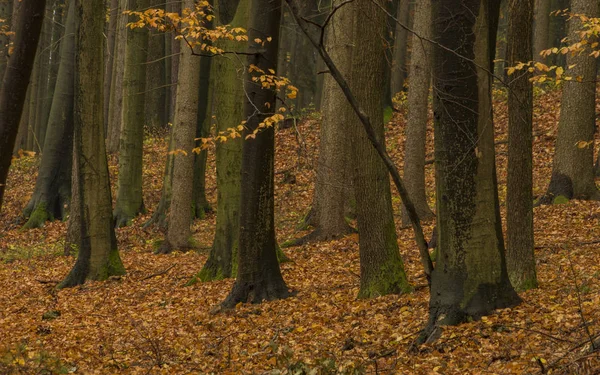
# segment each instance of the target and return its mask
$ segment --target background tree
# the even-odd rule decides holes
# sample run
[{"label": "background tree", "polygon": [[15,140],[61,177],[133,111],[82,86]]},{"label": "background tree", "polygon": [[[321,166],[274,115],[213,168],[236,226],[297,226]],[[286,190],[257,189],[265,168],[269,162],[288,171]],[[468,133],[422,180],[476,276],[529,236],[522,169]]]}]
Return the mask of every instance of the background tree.
[{"label": "background tree", "polygon": [[[421,220],[429,220],[435,216],[428,205],[427,200],[425,182],[425,153],[428,112],[428,101],[431,78],[431,60],[432,48],[427,39],[431,39],[431,0],[421,0],[415,5],[414,28],[415,34],[412,35],[412,48],[409,73],[410,85],[408,93],[408,115],[405,130],[406,137],[405,144],[404,171],[404,179],[406,183],[406,188]],[[410,225],[410,220],[403,205],[402,219],[403,225]]]},{"label": "background tree", "polygon": [[[166,39],[164,33],[153,30],[148,31],[148,39],[146,71],[146,84],[145,103],[146,125],[151,129],[157,129],[166,127],[168,121],[167,118],[166,95],[168,88],[166,80],[166,54],[165,47]],[[165,9],[165,2],[162,0],[151,0],[150,7],[156,9]]]},{"label": "background tree", "polygon": [[[274,128],[270,127],[258,133],[255,138],[246,140],[243,144],[239,247],[237,277],[230,293],[222,304],[230,309],[240,302],[259,303],[264,300],[270,300],[284,298],[290,294],[281,274],[277,257],[274,218]],[[248,41],[248,66],[253,65],[266,72],[276,68],[279,30],[281,14],[281,0],[253,0],[249,14]],[[264,89],[259,85],[251,81],[251,73],[246,69],[245,82],[246,98],[244,109],[247,120],[244,136],[251,134],[267,116],[266,114],[276,107],[276,93],[270,89]]]},{"label": "background tree", "polygon": [[[403,90],[407,74],[408,48],[409,35],[408,31],[405,27],[409,26],[411,2],[408,0],[400,0],[399,3],[396,19],[392,23],[395,27],[395,34],[393,52],[393,66],[391,74],[391,94],[393,95]],[[419,5],[420,2],[416,2],[415,6]],[[411,41],[411,45],[414,46],[414,45]]]},{"label": "background tree", "polygon": [[[125,67],[123,83],[122,125],[119,150],[119,172],[117,186],[117,196],[114,214],[115,218],[115,226],[120,227],[128,225],[138,214],[145,212],[142,193],[143,140],[144,134],[145,112],[146,70],[148,35],[148,30],[144,28],[127,29],[127,38]],[[149,0],[129,0],[129,10],[143,10],[149,7]]]},{"label": "background tree", "polygon": [[[526,69],[509,77],[509,87],[510,93],[508,97],[509,126],[507,194],[506,200],[507,212],[507,266],[509,277],[513,286],[519,291],[537,287],[536,267],[534,255],[533,212],[532,136],[533,108],[533,87],[530,81],[532,74]],[[508,66],[514,66],[520,62],[527,62],[532,60],[532,42],[533,0],[509,0],[508,51]]]},{"label": "background tree", "polygon": [[11,74],[4,75],[0,92],[0,209],[1,211],[6,181],[12,158],[12,154],[19,126],[34,61],[43,21],[45,6],[45,0],[22,0],[17,15],[14,44],[14,49],[9,59],[7,69]]},{"label": "background tree", "polygon": [[546,60],[539,54],[550,47],[549,42],[549,32],[550,10],[551,0],[535,0],[535,16],[534,49],[534,58],[538,61]]},{"label": "background tree", "polygon": [[422,338],[432,337],[439,325],[461,324],[468,317],[478,317],[488,314],[495,309],[514,305],[520,301],[511,285],[507,274],[496,184],[493,127],[491,115],[491,79],[489,75],[494,20],[498,16],[490,8],[487,1],[473,0],[440,1],[434,0],[434,41],[445,48],[435,48],[433,69],[434,83],[434,116],[438,230],[438,255],[435,269],[432,275],[429,324]]},{"label": "background tree", "polygon": [[[561,109],[551,179],[546,194],[537,202],[541,204],[548,204],[554,202],[561,202],[565,199],[589,199],[596,200],[600,199],[600,193],[595,184],[593,149],[596,116],[595,109],[597,59],[587,53],[580,53],[576,52],[567,54],[567,65],[572,68],[566,73],[572,76],[573,80],[563,82]],[[571,13],[593,17],[597,17],[599,13],[598,3],[581,0],[572,0]],[[577,41],[582,22],[578,17],[571,17],[569,21],[569,41]]]},{"label": "background tree", "polygon": [[33,195],[23,212],[24,216],[29,218],[24,228],[36,228],[42,226],[46,220],[62,219],[66,217],[66,211],[70,203],[71,195],[71,176],[73,132],[74,77],[75,29],[74,1],[71,1],[66,20],[66,28],[60,50],[60,66],[58,72],[57,83],[52,98],[52,104],[48,124],[48,129],[38,175]]},{"label": "background tree", "polygon": [[113,275],[123,275],[125,271],[118,252],[114,228],[112,224],[111,195],[105,146],[103,112],[103,30],[105,11],[102,1],[75,0],[76,12],[78,23],[75,86],[75,99],[74,122],[75,126],[74,147],[77,176],[73,189],[77,191],[77,203],[80,214],[78,245],[79,252],[75,265],[63,281],[59,284],[59,288],[70,287],[84,283],[87,279],[94,280],[104,280]]},{"label": "background tree", "polygon": [[[399,253],[391,199],[390,181],[386,167],[369,141],[358,116],[353,116],[349,125],[349,132],[351,141],[353,184],[355,194],[360,253],[361,275],[359,298],[367,298],[409,291],[409,287]],[[354,45],[358,47],[353,52],[350,86],[372,122],[375,133],[380,142],[385,143],[382,104],[384,86],[382,80],[385,61],[384,56],[385,52],[381,44],[369,42],[380,39],[385,31],[385,15],[374,2],[360,2],[352,5],[357,19],[354,23]],[[368,22],[358,21],[358,17],[367,18]]]},{"label": "background tree", "polygon": [[[126,24],[129,18],[120,11],[117,14],[117,19],[115,35],[115,46],[113,50],[113,59],[111,77],[111,88],[109,101],[108,118],[107,150],[111,153],[116,153],[119,149],[119,143],[121,131],[122,119],[123,91],[123,83],[125,67],[127,30]],[[127,9],[128,4],[128,0],[119,0],[119,10]]]}]

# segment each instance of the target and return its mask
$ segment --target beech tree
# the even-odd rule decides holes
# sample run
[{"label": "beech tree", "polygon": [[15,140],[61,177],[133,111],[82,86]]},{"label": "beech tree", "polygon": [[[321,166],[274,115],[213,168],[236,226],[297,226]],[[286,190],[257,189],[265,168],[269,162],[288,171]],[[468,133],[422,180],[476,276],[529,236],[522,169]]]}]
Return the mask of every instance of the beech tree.
[{"label": "beech tree", "polygon": [[[541,204],[558,203],[571,199],[596,200],[600,199],[600,192],[595,184],[593,149],[596,115],[595,108],[597,59],[587,53],[576,53],[567,54],[568,75],[574,76],[573,80],[563,82],[561,109],[551,179],[546,194],[537,202]],[[571,14],[581,14],[591,17],[597,17],[599,13],[598,3],[593,1],[579,0],[572,0]],[[571,17],[568,24],[568,40],[575,41],[578,37],[582,23],[578,17]]]},{"label": "beech tree", "polygon": [[[119,149],[119,172],[117,186],[117,196],[114,214],[116,227],[130,225],[132,220],[139,214],[145,212],[142,193],[143,140],[144,134],[145,112],[146,70],[148,35],[148,30],[144,28],[128,28],[123,86],[122,125]],[[138,10],[148,8],[150,0],[129,0],[129,10]]]},{"label": "beech tree", "polygon": [[115,231],[112,224],[111,199],[104,133],[103,108],[104,99],[103,92],[103,31],[105,11],[102,1],[75,0],[75,12],[77,16],[77,45],[75,82],[74,135],[74,158],[76,175],[73,188],[77,197],[73,204],[78,206],[79,233],[76,238],[79,252],[75,265],[63,281],[59,284],[58,288],[70,287],[82,284],[87,280],[104,280],[111,276],[124,274],[125,270],[118,252]]},{"label": "beech tree", "polygon": [[4,74],[2,85],[0,89],[0,209],[1,211],[7,176],[12,159],[12,155],[25,101],[30,78],[32,71],[44,16],[45,0],[22,0],[17,15],[15,32],[14,47],[6,69],[11,74]]},{"label": "beech tree", "polygon": [[29,218],[24,228],[36,228],[42,226],[45,221],[65,218],[71,198],[71,179],[73,128],[74,80],[75,72],[74,66],[75,46],[75,26],[74,1],[69,4],[65,33],[60,48],[60,63],[47,126],[48,129],[44,144],[44,149],[33,195],[23,212],[24,216]]},{"label": "beech tree", "polygon": [[487,1],[473,0],[434,0],[434,41],[443,47],[435,48],[433,69],[434,83],[434,110],[435,150],[438,224],[438,253],[436,267],[432,275],[429,323],[421,339],[433,338],[439,326],[458,324],[470,317],[478,318],[496,309],[511,306],[521,301],[508,280],[495,174],[494,136],[491,107],[491,60],[497,4],[495,10]]},{"label": "beech tree", "polygon": [[[275,140],[273,127],[268,127],[256,134],[254,139],[243,141],[241,206],[237,277],[231,291],[221,305],[230,309],[240,302],[259,303],[264,300],[272,300],[288,297],[290,294],[281,274],[277,257],[277,247],[275,235],[274,210],[274,144]],[[248,66],[253,65],[266,72],[276,68],[279,30],[281,14],[281,0],[253,0],[249,13],[248,42]],[[251,135],[272,109],[276,107],[276,93],[271,89],[265,89],[251,80],[251,73],[246,68],[245,83],[246,98],[244,110],[247,121],[244,136]]]}]

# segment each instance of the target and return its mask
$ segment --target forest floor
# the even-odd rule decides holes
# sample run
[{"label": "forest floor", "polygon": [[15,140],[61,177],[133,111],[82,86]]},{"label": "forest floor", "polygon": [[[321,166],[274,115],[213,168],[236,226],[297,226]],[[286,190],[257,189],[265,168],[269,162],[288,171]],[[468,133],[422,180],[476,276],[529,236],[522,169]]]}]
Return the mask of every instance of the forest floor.
[{"label": "forest floor", "polygon": [[[21,231],[18,216],[32,194],[39,158],[26,156],[14,161],[0,223],[0,373],[157,374],[258,374],[304,368],[319,369],[313,373],[426,374],[489,374],[594,373],[600,370],[599,354],[590,350],[590,338],[600,334],[600,203],[579,201],[535,208],[535,235],[539,288],[521,294],[523,303],[512,309],[501,310],[484,319],[445,329],[440,339],[430,345],[414,346],[414,341],[427,319],[429,296],[411,229],[401,229],[398,197],[394,195],[400,249],[414,293],[358,301],[359,269],[357,234],[326,243],[315,243],[284,250],[291,261],[282,265],[284,280],[298,294],[285,300],[240,306],[228,312],[211,313],[231,289],[233,279],[183,286],[201,269],[213,240],[215,213],[195,222],[193,228],[199,251],[156,256],[152,251],[163,235],[157,228],[141,229],[159,202],[167,143],[164,137],[148,137],[145,143],[144,194],[149,213],[135,220],[133,226],[118,230],[119,247],[128,275],[57,292],[54,287],[68,272],[75,258],[62,255],[66,225],[61,222],[47,223],[43,229]],[[279,243],[304,235],[295,228],[311,204],[319,131],[318,119],[308,117],[295,129],[280,130],[277,134],[276,175],[276,223]],[[560,94],[552,92],[536,97],[535,116],[534,195],[542,195],[549,181],[557,126]],[[402,165],[404,112],[399,112],[387,126],[387,145],[398,165]],[[505,99],[498,92],[495,108],[497,141],[506,140],[507,114]],[[506,143],[497,144],[500,196],[503,213],[506,188]],[[211,149],[207,179],[209,200],[216,205],[214,154]],[[428,194],[434,203],[433,165],[427,165]],[[116,159],[112,156],[110,170],[116,174]],[[428,158],[434,155],[430,136]],[[432,223],[425,230],[431,234]]]}]

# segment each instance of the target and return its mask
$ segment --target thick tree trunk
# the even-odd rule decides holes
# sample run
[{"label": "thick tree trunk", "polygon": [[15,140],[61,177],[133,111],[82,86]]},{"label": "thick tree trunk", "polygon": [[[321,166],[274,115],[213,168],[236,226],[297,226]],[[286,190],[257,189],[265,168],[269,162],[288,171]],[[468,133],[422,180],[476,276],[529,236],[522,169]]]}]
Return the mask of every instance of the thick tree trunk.
[{"label": "thick tree trunk", "polygon": [[104,280],[113,275],[123,275],[125,271],[118,252],[114,228],[112,224],[111,203],[111,193],[109,183],[108,165],[105,148],[103,109],[103,43],[104,7],[101,1],[75,0],[76,12],[79,17],[77,28],[78,32],[76,62],[75,106],[74,117],[75,130],[74,145],[78,173],[77,184],[74,188],[78,191],[78,203],[81,215],[80,230],[78,241],[79,249],[77,260],[69,275],[59,284],[59,288],[75,286],[83,283],[87,280]]},{"label": "thick tree trunk", "polygon": [[33,195],[28,205],[24,210],[24,216],[29,218],[24,228],[36,228],[42,226],[45,221],[65,218],[65,214],[71,198],[71,175],[73,132],[74,71],[75,31],[74,6],[73,1],[69,7],[66,23],[65,35],[61,43],[60,60],[56,89],[54,90],[53,101],[48,122],[48,130],[40,167]]},{"label": "thick tree trunk", "polygon": [[[407,76],[408,38],[408,31],[401,25],[408,26],[409,21],[410,1],[408,0],[400,0],[400,4],[398,8],[397,17],[396,17],[399,24],[395,22],[395,29],[396,27],[393,51],[393,62],[391,76],[391,92],[392,96],[399,92],[404,90],[404,83]],[[412,48],[415,48],[414,36],[412,36]],[[416,2],[416,8],[420,6],[420,2]],[[416,24],[416,14],[417,10],[415,9],[415,26]],[[427,30],[429,30],[430,26],[429,24]]]},{"label": "thick tree trunk", "polygon": [[[193,149],[195,145],[194,139],[196,134],[198,101],[200,74],[200,59],[192,55],[192,51],[187,45],[185,41],[180,40],[182,50],[179,63],[177,99],[173,132],[175,150],[174,151],[173,165],[172,196],[169,214],[168,229],[166,238],[158,253],[168,253],[174,250],[186,250],[190,248],[189,241],[191,234],[190,227],[192,219],[194,156]],[[195,0],[183,0],[183,8],[193,9]]]},{"label": "thick tree trunk", "polygon": [[[431,0],[422,0],[415,5],[414,28],[417,35],[412,35],[412,49],[409,74],[410,84],[408,95],[408,114],[406,128],[404,168],[404,178],[407,190],[421,220],[431,220],[434,216],[427,202],[425,179],[425,162],[426,134],[428,114],[428,100],[431,77],[432,46],[425,39],[431,39],[431,23],[432,17]],[[404,226],[410,225],[410,219],[403,205],[402,220]]]},{"label": "thick tree trunk", "polygon": [[[593,147],[596,115],[595,104],[597,59],[585,52],[567,55],[567,65],[574,67],[567,70],[565,74],[572,76],[573,81],[563,81],[563,86],[560,117],[551,180],[546,195],[540,199],[538,203],[545,204],[560,202],[564,199],[600,200],[600,192],[594,183]],[[599,15],[598,3],[584,0],[573,0],[571,11],[575,14],[584,14],[591,18]],[[578,41],[581,22],[577,16],[569,20],[569,41],[574,42]]]},{"label": "thick tree trunk", "polygon": [[109,103],[108,117],[108,143],[107,141],[108,152],[115,153],[119,151],[119,143],[121,131],[123,98],[123,83],[125,67],[127,29],[126,25],[128,20],[127,16],[122,14],[122,10],[127,9],[129,0],[119,0],[119,10],[117,20],[113,61],[113,68],[111,74],[111,87]]},{"label": "thick tree trunk", "polygon": [[[238,265],[236,281],[230,293],[222,305],[231,309],[239,302],[259,303],[264,300],[272,300],[288,297],[290,294],[281,274],[277,257],[274,218],[274,128],[267,128],[256,135],[255,139],[250,139],[243,142],[241,203]],[[264,71],[276,68],[279,37],[279,27],[281,15],[281,0],[254,0],[251,7],[248,31],[249,49],[248,65],[253,64]],[[245,75],[247,98],[244,107],[245,115],[248,119],[244,136],[252,133],[264,118],[264,114],[255,115],[255,106],[267,113],[276,106],[276,94],[271,90],[263,89],[251,82],[251,75],[246,71]],[[255,39],[264,40],[272,38],[265,48]]]},{"label": "thick tree trunk", "polygon": [[[240,197],[242,150],[242,139],[236,138],[217,144],[216,152],[217,194],[217,213],[215,235],[209,257],[203,268],[196,277],[201,281],[216,280],[234,276],[237,271],[238,245],[240,225]],[[236,60],[222,57],[216,57],[211,74],[213,89],[214,114],[216,118],[217,131],[224,131],[229,128],[238,126],[244,119],[244,110],[242,104],[244,100],[244,89],[240,84],[243,74]],[[240,0],[236,9],[230,5],[224,8],[220,6],[228,1],[219,0],[217,7],[219,11],[217,19],[220,24],[222,19],[229,19],[233,27],[247,27],[250,4],[250,0]],[[242,51],[244,47],[237,42],[229,42],[221,41],[219,47],[227,50]],[[211,121],[209,115],[205,121]]]},{"label": "thick tree trunk", "polygon": [[[119,149],[119,172],[117,186],[117,194],[116,205],[114,214],[116,227],[130,225],[132,220],[139,214],[145,212],[142,191],[143,142],[144,134],[146,74],[146,70],[148,35],[148,30],[141,28],[127,29],[127,40],[125,66],[123,85],[122,125]],[[135,10],[146,9],[149,5],[149,0],[129,0],[129,10]]]},{"label": "thick tree trunk", "polygon": [[0,212],[1,210],[6,181],[12,158],[12,154],[21,118],[24,103],[34,62],[44,16],[45,0],[22,0],[17,15],[14,45],[14,49],[10,57],[0,90]]},{"label": "thick tree trunk", "polygon": [[[320,108],[323,117],[320,132],[319,158],[317,164],[317,172],[312,207],[310,212],[305,219],[305,223],[314,227],[314,231],[304,237],[294,241],[291,245],[300,245],[308,241],[327,241],[352,232],[352,228],[347,223],[345,217],[347,200],[352,193],[351,182],[352,177],[349,172],[350,158],[349,138],[347,134],[347,125],[355,116],[343,93],[336,82],[329,74],[324,77],[322,102]],[[350,6],[342,6],[329,21],[326,31],[325,43],[328,52],[344,76],[351,78],[353,44],[353,35],[354,15]],[[338,6],[341,1],[333,1],[332,6]]]},{"label": "thick tree trunk", "polygon": [[[509,77],[509,84],[510,94],[508,98],[509,126],[507,195],[506,199],[507,213],[507,266],[509,277],[513,286],[518,290],[525,290],[537,287],[536,267],[534,253],[533,216],[532,135],[533,93],[533,86],[529,80],[533,74],[524,69]],[[514,66],[521,62],[532,61],[532,47],[531,43],[534,0],[509,0],[508,33],[508,44],[509,66]]]},{"label": "thick tree trunk", "polygon": [[534,57],[536,61],[546,61],[547,59],[540,56],[541,52],[551,47],[548,43],[549,41],[549,32],[550,10],[550,6],[551,0],[535,0],[535,16],[534,49]]},{"label": "thick tree trunk", "polygon": [[[434,0],[434,40],[448,49],[434,49],[434,88],[435,147],[438,219],[438,254],[436,266],[432,276],[429,323],[422,336],[424,340],[432,338],[440,325],[451,325],[463,322],[469,317],[477,318],[488,314],[495,309],[511,306],[521,301],[509,282],[506,266],[495,175],[494,134],[491,111],[491,79],[487,71],[491,65],[491,31],[489,26],[494,16],[489,10],[487,1],[473,0],[460,0],[448,1]],[[476,68],[476,64],[488,69]]]},{"label": "thick tree trunk", "polygon": [[[360,264],[361,273],[359,298],[370,298],[395,293],[406,292],[410,289],[399,253],[396,231],[391,200],[391,192],[389,176],[385,166],[365,134],[357,115],[351,117],[348,127],[351,141],[354,188],[359,236]],[[372,43],[373,40],[380,40],[385,30],[385,16],[375,3],[368,2],[361,2],[352,5],[355,19],[354,26],[354,45],[362,47],[354,49],[353,54],[350,86],[372,122],[376,136],[384,144],[384,130],[382,102],[385,87],[382,81],[385,67],[384,46],[380,43]],[[371,22],[361,22],[359,17],[367,17]]]}]

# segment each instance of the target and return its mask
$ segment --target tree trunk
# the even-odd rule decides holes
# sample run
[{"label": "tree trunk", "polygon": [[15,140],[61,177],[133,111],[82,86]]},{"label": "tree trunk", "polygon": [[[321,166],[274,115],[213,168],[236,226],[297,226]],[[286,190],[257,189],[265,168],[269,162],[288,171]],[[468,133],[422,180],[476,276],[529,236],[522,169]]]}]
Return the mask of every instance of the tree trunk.
[{"label": "tree trunk", "polygon": [[173,168],[173,162],[174,156],[172,153],[175,149],[173,130],[170,131],[168,153],[163,176],[163,185],[161,193],[161,197],[158,205],[151,218],[144,224],[144,229],[155,224],[162,229],[167,229],[167,216],[171,202],[172,194]]},{"label": "tree trunk", "polygon": [[[195,145],[194,139],[196,134],[198,101],[200,74],[200,59],[192,55],[192,51],[184,40],[180,40],[182,50],[179,63],[177,99],[173,132],[175,150],[174,151],[173,165],[172,196],[169,214],[168,229],[166,238],[158,253],[168,253],[174,250],[186,250],[190,248],[189,241],[191,234],[190,227],[192,219],[194,156],[192,150]],[[184,9],[194,9],[195,0],[184,0],[182,5]]]},{"label": "tree trunk", "polygon": [[103,93],[103,29],[105,13],[103,3],[99,1],[75,0],[75,14],[79,17],[77,28],[78,32],[76,61],[74,122],[75,126],[74,146],[78,173],[77,184],[74,188],[78,193],[78,203],[81,215],[78,258],[74,266],[65,279],[59,284],[59,288],[70,287],[82,284],[87,280],[104,280],[113,275],[121,275],[126,273],[117,249],[117,243],[111,215],[111,194],[109,182],[108,166],[105,148],[103,109],[104,98]]},{"label": "tree trunk", "polygon": [[52,93],[47,91],[48,87],[50,62],[50,54],[52,38],[52,30],[53,24],[52,20],[53,6],[54,0],[47,3],[45,14],[45,20],[40,38],[39,53],[38,52],[39,66],[39,72],[37,88],[37,98],[35,110],[35,122],[33,125],[36,133],[36,137],[38,142],[39,152],[43,152],[47,126],[47,119],[44,115],[44,109],[48,100],[52,97]]},{"label": "tree trunk", "polygon": [[[351,139],[353,180],[359,236],[360,264],[361,273],[359,298],[370,298],[395,293],[405,292],[410,289],[399,253],[392,206],[389,176],[385,166],[365,134],[359,119],[356,115],[351,118],[348,126]],[[352,66],[350,86],[356,97],[371,120],[376,134],[380,142],[384,143],[384,129],[382,103],[385,88],[383,82],[385,63],[385,50],[383,44],[371,42],[381,39],[385,30],[385,16],[375,3],[367,2],[360,2],[353,5],[355,20],[353,46],[362,46],[353,50]],[[360,17],[367,17],[371,22],[360,22]]]},{"label": "tree trunk", "polygon": [[[281,274],[277,257],[274,218],[274,129],[272,127],[263,130],[257,134],[255,139],[249,139],[243,142],[241,202],[238,265],[236,281],[230,293],[223,303],[223,307],[232,308],[239,302],[259,303],[264,300],[272,300],[288,297],[290,294]],[[276,68],[278,49],[280,20],[281,16],[281,0],[253,0],[249,14],[248,43],[249,48],[248,65],[252,64],[265,71]],[[269,108],[275,108],[276,96],[273,90],[263,89],[251,82],[251,74],[246,70],[245,77],[247,97],[244,107],[245,115],[248,120],[243,136],[251,134],[265,118],[264,112],[270,112]],[[272,38],[264,47],[254,40],[265,40]],[[255,114],[255,107],[261,108],[261,114]]]},{"label": "tree trunk", "polygon": [[[595,125],[595,104],[597,60],[584,51],[583,53],[567,54],[567,65],[574,67],[567,70],[565,74],[572,76],[573,81],[563,81],[561,108],[551,180],[546,195],[539,200],[540,204],[559,203],[565,199],[600,200],[600,194],[594,182],[593,148]],[[575,14],[584,14],[589,17],[599,17],[598,3],[584,0],[573,0],[571,12]],[[574,42],[579,41],[579,31],[583,25],[577,16],[569,20],[569,41]]]},{"label": "tree trunk", "polygon": [[[406,183],[406,188],[421,220],[430,220],[435,216],[429,207],[427,201],[425,181],[425,167],[426,135],[428,115],[428,101],[431,78],[431,62],[432,46],[423,38],[431,39],[431,0],[418,1],[415,7],[414,28],[417,35],[412,35],[412,50],[409,75],[410,83],[408,95],[408,114],[406,128],[404,168],[404,179]],[[410,220],[404,206],[402,212],[402,223],[406,226],[410,225]]]},{"label": "tree trunk", "polygon": [[536,0],[535,7],[535,25],[534,40],[534,57],[536,61],[545,61],[548,59],[540,57],[540,53],[550,47],[549,43],[549,32],[550,10],[550,4],[551,0]]},{"label": "tree trunk", "polygon": [[110,5],[106,49],[107,47],[107,61],[105,69],[104,82],[104,120],[105,134],[108,133],[109,115],[110,100],[113,81],[113,69],[115,58],[117,35],[117,22],[119,18],[119,0],[106,0]]},{"label": "tree trunk", "polygon": [[432,339],[440,325],[451,325],[463,322],[469,317],[478,318],[496,309],[512,306],[521,301],[509,282],[506,268],[495,173],[494,136],[491,107],[491,79],[488,72],[475,66],[490,68],[494,30],[489,27],[495,15],[490,11],[487,1],[471,0],[466,2],[462,0],[446,1],[434,0],[434,40],[446,48],[435,48],[433,73],[434,83],[435,152],[438,219],[438,253],[436,267],[432,275],[429,323],[420,339]]},{"label": "tree trunk", "polygon": [[[404,84],[407,74],[408,40],[408,30],[400,25],[408,26],[410,9],[410,0],[400,0],[400,4],[398,8],[397,19],[398,23],[395,24],[395,35],[393,51],[393,62],[391,76],[391,92],[392,96],[399,92],[404,90]],[[414,36],[412,36],[412,48],[415,48]],[[420,1],[416,3],[415,8],[420,7]],[[416,14],[417,10],[415,9],[415,26],[416,24]]]},{"label": "tree trunk", "polygon": [[[143,28],[127,29],[127,40],[125,66],[123,85],[122,125],[119,149],[119,172],[117,186],[117,194],[116,205],[114,214],[116,227],[130,225],[133,219],[139,214],[145,212],[142,191],[143,142],[144,134],[146,74],[146,70],[148,35],[148,30]],[[149,0],[129,0],[129,10],[135,10],[146,9],[149,5]]]},{"label": "tree trunk", "polygon": [[14,49],[10,57],[0,90],[0,212],[2,207],[3,197],[15,142],[18,131],[28,86],[34,62],[44,16],[45,0],[22,0],[17,15],[14,44]]},{"label": "tree trunk", "polygon": [[[513,286],[518,290],[525,290],[537,287],[536,267],[534,253],[533,212],[532,138],[533,88],[532,84],[529,80],[532,74],[526,70],[522,70],[510,77],[510,94],[508,98],[509,126],[507,195],[506,199],[507,211],[507,266],[509,277]],[[509,59],[508,66],[514,66],[521,62],[532,61],[532,25],[534,0],[509,0],[508,49]]]},{"label": "tree trunk", "polygon": [[[217,192],[217,213],[215,235],[209,257],[203,268],[196,277],[201,281],[216,280],[234,276],[237,272],[239,231],[240,227],[240,186],[246,182],[241,180],[242,146],[243,139],[238,138],[217,143],[216,154]],[[244,103],[244,88],[239,84],[243,74],[237,60],[217,56],[212,67],[211,77],[213,88],[214,115],[216,119],[217,131],[224,131],[229,128],[238,126],[244,119],[244,110],[241,104]],[[231,6],[231,0],[227,7],[222,7],[227,1],[218,0],[217,5],[218,12],[217,20],[221,25],[224,20],[229,19],[232,26],[246,28],[248,24],[248,16],[251,0],[240,0],[236,7]],[[219,41],[219,47],[226,50],[243,51],[244,47],[239,42]],[[208,115],[206,122],[212,121]],[[246,142],[256,142],[250,139]]]},{"label": "tree trunk", "polygon": [[121,131],[123,98],[124,97],[123,86],[124,73],[125,69],[127,28],[126,25],[128,20],[127,16],[122,14],[122,9],[127,9],[129,0],[119,0],[119,9],[116,28],[115,43],[111,81],[112,80],[111,86],[108,116],[108,143],[107,141],[108,152],[115,153],[119,151],[119,143]]},{"label": "tree trunk", "polygon": [[[165,128],[167,125],[167,115],[165,112],[165,105],[167,86],[166,87],[165,58],[165,41],[164,32],[156,31],[152,30],[149,34],[148,45],[148,59],[146,74],[147,83],[146,86],[146,111],[146,125],[151,129]],[[165,9],[165,4],[164,0],[152,0],[150,6],[156,9]]]},{"label": "tree trunk", "polygon": [[[0,77],[3,77],[7,66],[9,57],[8,48],[10,41],[10,36],[3,33],[0,37]],[[13,12],[13,0],[0,0],[0,19],[4,20],[8,20],[12,18]]]},{"label": "tree trunk", "polygon": [[65,35],[61,43],[60,60],[56,89],[54,90],[53,101],[48,122],[48,131],[44,146],[44,150],[33,195],[28,205],[24,210],[24,216],[29,218],[24,228],[36,228],[42,226],[45,221],[65,218],[65,214],[71,198],[71,175],[73,132],[74,69],[75,22],[73,1],[71,3],[66,21]]},{"label": "tree trunk", "polygon": [[[171,76],[170,85],[170,91],[169,95],[170,99],[168,118],[169,123],[173,121],[175,109],[176,98],[179,61],[181,50],[181,46],[171,35],[171,47],[170,54],[171,52],[170,65],[170,78]],[[167,2],[166,7],[167,11],[181,14],[181,2]]]}]

